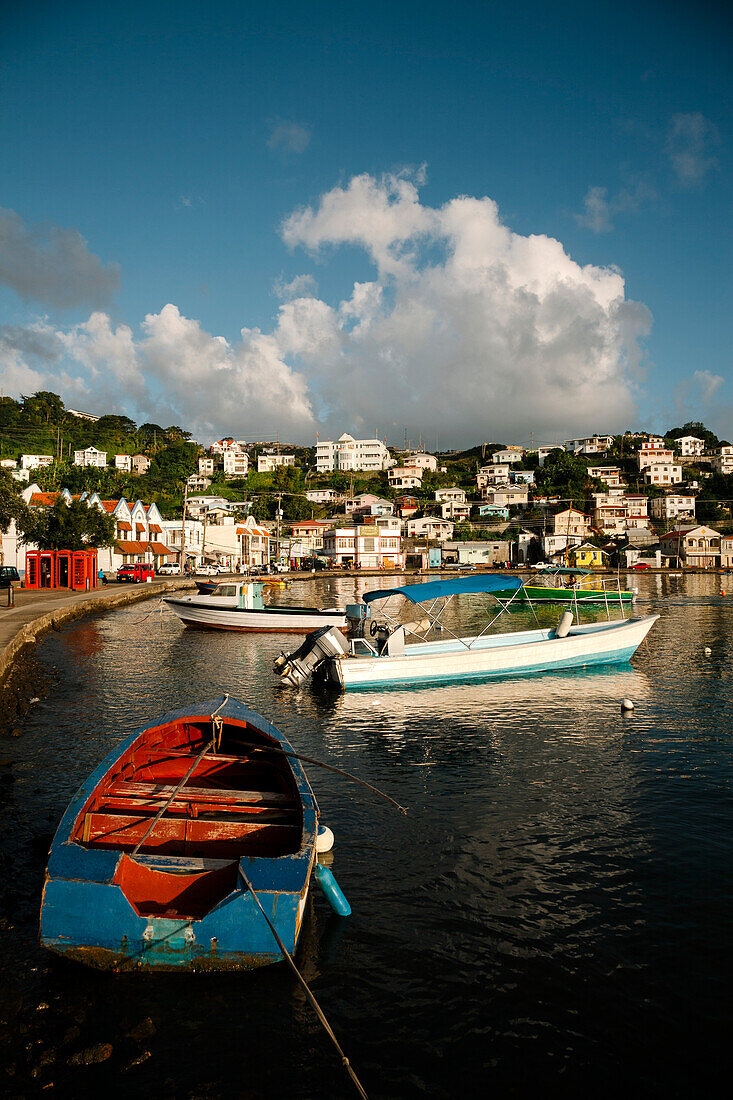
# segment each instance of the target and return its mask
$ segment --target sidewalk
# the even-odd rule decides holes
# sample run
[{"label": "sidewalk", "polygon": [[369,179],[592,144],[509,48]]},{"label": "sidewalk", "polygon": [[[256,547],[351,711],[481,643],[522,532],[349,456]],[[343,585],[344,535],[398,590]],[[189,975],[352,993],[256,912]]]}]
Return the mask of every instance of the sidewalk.
[{"label": "sidewalk", "polygon": [[193,581],[179,578],[147,584],[125,584],[111,583],[89,592],[74,592],[66,589],[46,590],[15,589],[15,608],[6,607],[7,590],[0,590],[0,685],[6,677],[16,657],[24,647],[49,630],[80,617],[154,597],[183,588],[195,587]]}]

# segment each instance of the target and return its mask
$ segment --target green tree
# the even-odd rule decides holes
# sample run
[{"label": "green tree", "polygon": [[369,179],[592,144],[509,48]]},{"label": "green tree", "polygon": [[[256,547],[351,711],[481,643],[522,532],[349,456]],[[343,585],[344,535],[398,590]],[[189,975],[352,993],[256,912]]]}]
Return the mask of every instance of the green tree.
[{"label": "green tree", "polygon": [[683,426],[670,429],[665,433],[665,438],[675,440],[680,437],[688,435],[694,436],[704,441],[706,450],[710,451],[715,449],[722,444],[718,438],[711,430],[707,429],[703,423],[698,421],[688,421]]},{"label": "green tree", "polygon": [[0,467],[0,531],[6,532],[14,518],[19,523],[23,521],[27,513],[28,509],[19,492],[18,484],[12,477],[8,470]]},{"label": "green tree", "polygon": [[24,419],[29,424],[35,425],[46,424],[60,425],[64,421],[66,414],[64,403],[58,395],[50,391],[38,391],[31,396],[22,396]]},{"label": "green tree", "polygon": [[91,508],[83,501],[66,502],[65,498],[59,498],[53,507],[31,509],[18,521],[23,543],[34,543],[42,550],[98,548],[111,545],[114,541],[115,525],[113,517],[95,507]]}]

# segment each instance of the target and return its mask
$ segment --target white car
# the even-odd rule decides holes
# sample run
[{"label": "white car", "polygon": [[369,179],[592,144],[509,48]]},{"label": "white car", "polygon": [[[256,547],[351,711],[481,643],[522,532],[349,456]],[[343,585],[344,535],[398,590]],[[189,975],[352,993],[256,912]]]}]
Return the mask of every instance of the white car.
[{"label": "white car", "polygon": [[157,570],[158,574],[163,575],[181,575],[181,567],[179,563],[162,563]]}]

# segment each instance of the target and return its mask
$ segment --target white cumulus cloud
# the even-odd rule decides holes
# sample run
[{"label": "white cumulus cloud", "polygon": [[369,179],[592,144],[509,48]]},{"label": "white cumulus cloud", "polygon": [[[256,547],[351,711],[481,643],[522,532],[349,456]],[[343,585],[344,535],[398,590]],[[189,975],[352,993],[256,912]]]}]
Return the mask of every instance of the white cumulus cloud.
[{"label": "white cumulus cloud", "polygon": [[320,263],[342,245],[360,248],[373,266],[373,277],[353,282],[345,294],[331,302],[318,295],[316,282],[307,272],[279,286],[280,305],[272,332],[242,325],[236,340],[214,334],[170,303],[135,326],[114,322],[99,310],[83,323],[62,328],[44,321],[0,334],[0,364],[25,392],[36,387],[52,389],[96,412],[126,411],[136,419],[187,425],[202,441],[224,432],[312,441],[316,433],[372,432],[375,427],[399,441],[406,425],[455,446],[491,439],[551,438],[595,429],[613,431],[633,422],[643,343],[651,322],[647,308],[626,298],[623,276],[617,270],[576,263],[558,240],[543,234],[520,236],[503,223],[493,199],[459,196],[437,207],[421,201],[424,171],[377,177],[361,174],[286,218],[280,230],[288,247],[319,255]]},{"label": "white cumulus cloud", "polygon": [[330,423],[352,428],[378,423],[399,435],[406,422],[459,443],[537,433],[547,435],[583,429],[602,418],[609,430],[631,421],[641,358],[640,341],[649,330],[650,316],[644,306],[626,299],[623,278],[617,271],[575,263],[558,241],[545,235],[519,236],[502,224],[496,204],[489,198],[458,197],[435,209],[420,202],[418,179],[403,175],[379,178],[361,175],[325,194],[317,205],[298,210],[283,222],[282,235],[287,244],[314,252],[344,244],[361,246],[377,268],[374,283],[355,284],[351,297],[336,307],[312,297],[283,305],[274,339],[298,359],[313,388],[317,390]]}]

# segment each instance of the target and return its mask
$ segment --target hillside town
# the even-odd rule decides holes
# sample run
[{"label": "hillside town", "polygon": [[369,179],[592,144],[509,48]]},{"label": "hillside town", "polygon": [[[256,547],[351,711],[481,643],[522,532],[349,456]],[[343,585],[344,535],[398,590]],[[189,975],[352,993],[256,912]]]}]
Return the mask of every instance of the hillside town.
[{"label": "hillside town", "polygon": [[[528,446],[507,442],[479,445],[467,451],[435,452],[408,440],[398,449],[377,435],[361,439],[345,432],[336,440],[315,440],[311,447],[223,438],[203,447],[182,430],[147,425],[144,433],[125,417],[103,417],[65,408],[55,395],[38,394],[28,401],[55,398],[56,426],[44,429],[58,444],[44,453],[20,448],[7,414],[0,428],[0,466],[30,513],[78,500],[112,518],[114,537],[97,551],[100,569],[113,573],[123,565],[144,563],[164,572],[240,572],[295,569],[420,570],[460,567],[524,567],[542,563],[592,569],[626,567],[722,569],[733,568],[733,529],[730,510],[733,447],[696,422],[661,435],[648,433],[598,434]],[[26,552],[36,548],[12,516],[2,534],[2,563],[23,570]],[[119,450],[109,450],[109,427],[115,427]],[[62,437],[81,436],[87,445],[62,444]]]}]

